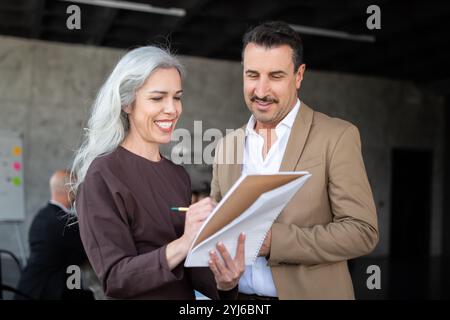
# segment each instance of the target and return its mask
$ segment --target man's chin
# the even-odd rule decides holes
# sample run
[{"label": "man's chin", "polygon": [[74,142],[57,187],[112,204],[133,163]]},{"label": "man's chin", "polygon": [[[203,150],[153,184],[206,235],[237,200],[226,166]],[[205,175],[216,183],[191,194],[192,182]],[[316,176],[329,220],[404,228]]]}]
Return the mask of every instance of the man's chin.
[{"label": "man's chin", "polygon": [[267,114],[254,112],[253,114],[257,122],[264,124],[269,124],[273,123],[273,118],[272,114]]}]

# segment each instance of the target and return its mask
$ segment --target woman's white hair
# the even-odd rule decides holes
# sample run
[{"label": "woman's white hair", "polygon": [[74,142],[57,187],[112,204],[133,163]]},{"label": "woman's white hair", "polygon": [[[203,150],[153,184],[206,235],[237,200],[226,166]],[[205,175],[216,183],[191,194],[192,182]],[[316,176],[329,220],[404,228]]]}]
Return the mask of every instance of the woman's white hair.
[{"label": "woman's white hair", "polygon": [[107,154],[115,150],[122,142],[128,133],[129,125],[127,114],[122,110],[127,106],[132,105],[135,99],[136,92],[154,71],[160,68],[176,68],[183,77],[184,69],[178,60],[167,50],[152,46],[145,46],[130,51],[122,57],[100,90],[93,105],[82,145],[76,152],[71,172],[71,193],[75,197],[79,186],[84,180],[89,167],[93,160],[99,156]]}]

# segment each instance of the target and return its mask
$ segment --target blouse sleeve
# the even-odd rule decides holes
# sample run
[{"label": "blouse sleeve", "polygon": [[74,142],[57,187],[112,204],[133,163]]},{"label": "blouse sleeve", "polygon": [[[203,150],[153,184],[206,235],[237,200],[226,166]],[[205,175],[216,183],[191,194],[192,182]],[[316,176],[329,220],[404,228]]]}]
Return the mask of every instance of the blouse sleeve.
[{"label": "blouse sleeve", "polygon": [[91,264],[102,284],[106,295],[113,298],[123,299],[132,298],[148,291],[157,289],[165,284],[182,279],[184,270],[181,264],[170,271],[166,257],[166,245],[148,253],[138,255],[132,236],[129,219],[122,196],[117,193],[113,193],[99,171],[88,173],[78,192],[76,204],[81,238]]}]

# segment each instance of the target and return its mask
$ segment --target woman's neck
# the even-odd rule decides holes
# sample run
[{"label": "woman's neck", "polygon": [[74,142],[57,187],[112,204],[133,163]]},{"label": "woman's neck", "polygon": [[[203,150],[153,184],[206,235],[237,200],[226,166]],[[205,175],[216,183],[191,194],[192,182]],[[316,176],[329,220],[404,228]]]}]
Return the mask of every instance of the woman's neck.
[{"label": "woman's neck", "polygon": [[161,160],[159,149],[159,145],[155,143],[150,143],[145,141],[134,139],[128,135],[120,145],[129,151],[134,153],[151,161],[157,162]]}]

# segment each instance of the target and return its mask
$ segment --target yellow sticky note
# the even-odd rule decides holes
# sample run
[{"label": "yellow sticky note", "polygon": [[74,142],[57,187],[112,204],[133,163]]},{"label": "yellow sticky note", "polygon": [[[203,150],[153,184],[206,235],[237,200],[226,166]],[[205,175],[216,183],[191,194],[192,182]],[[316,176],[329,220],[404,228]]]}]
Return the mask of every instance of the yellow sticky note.
[{"label": "yellow sticky note", "polygon": [[22,148],[18,146],[14,146],[12,149],[12,152],[13,156],[20,156],[22,153]]}]

